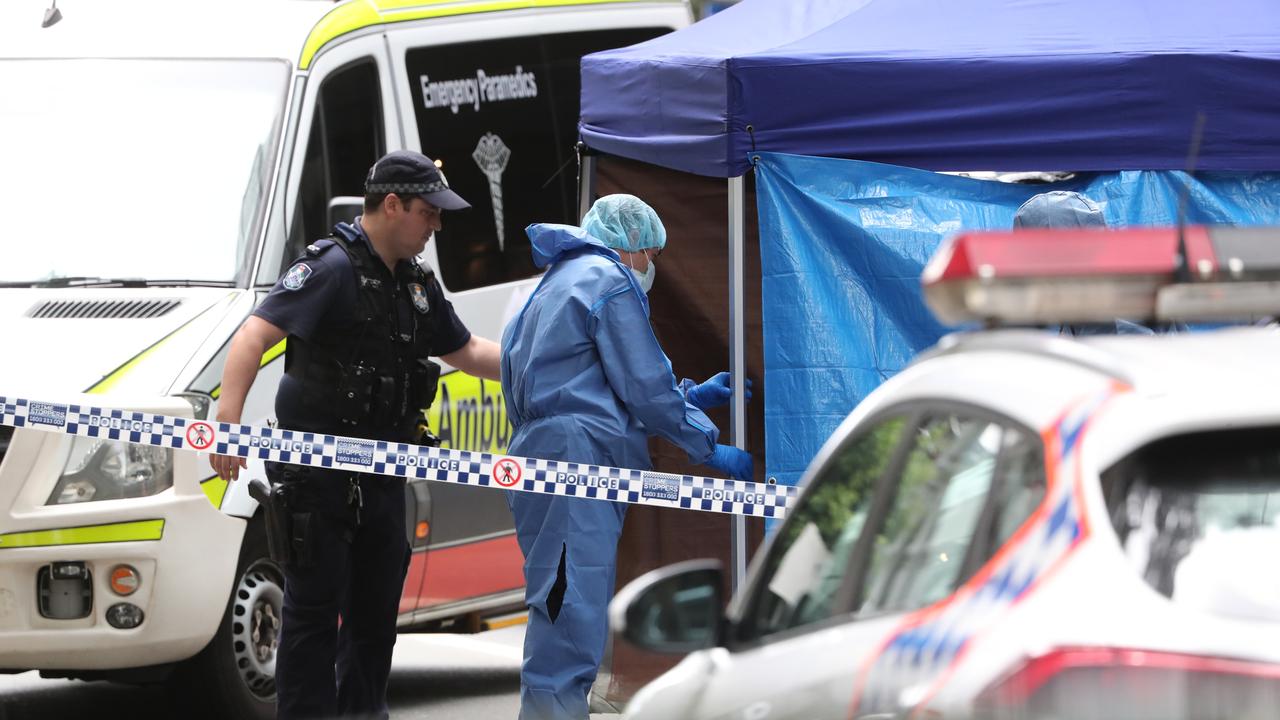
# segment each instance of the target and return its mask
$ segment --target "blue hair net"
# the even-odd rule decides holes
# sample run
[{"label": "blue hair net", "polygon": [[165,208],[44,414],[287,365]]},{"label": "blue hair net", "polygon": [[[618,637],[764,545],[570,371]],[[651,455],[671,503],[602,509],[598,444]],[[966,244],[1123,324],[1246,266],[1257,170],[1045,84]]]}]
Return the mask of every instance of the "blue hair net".
[{"label": "blue hair net", "polygon": [[664,248],[666,241],[666,231],[656,212],[639,198],[628,194],[612,194],[597,199],[582,221],[581,228],[611,249],[632,252],[654,248]]},{"label": "blue hair net", "polygon": [[1021,205],[1017,210],[1014,217],[1014,228],[1062,228],[1085,227],[1106,227],[1106,222],[1101,208],[1090,199],[1076,192],[1066,191],[1052,191],[1033,196]]}]

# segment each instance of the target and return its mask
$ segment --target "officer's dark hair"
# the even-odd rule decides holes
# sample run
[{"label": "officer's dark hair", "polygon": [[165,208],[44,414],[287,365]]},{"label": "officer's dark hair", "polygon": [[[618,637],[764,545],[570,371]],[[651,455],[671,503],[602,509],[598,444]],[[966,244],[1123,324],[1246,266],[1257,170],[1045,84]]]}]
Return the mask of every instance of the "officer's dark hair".
[{"label": "officer's dark hair", "polygon": [[402,205],[409,209],[416,196],[405,196],[398,193],[369,193],[364,196],[364,212],[372,212],[378,210],[382,205],[388,195],[396,194],[400,200]]}]

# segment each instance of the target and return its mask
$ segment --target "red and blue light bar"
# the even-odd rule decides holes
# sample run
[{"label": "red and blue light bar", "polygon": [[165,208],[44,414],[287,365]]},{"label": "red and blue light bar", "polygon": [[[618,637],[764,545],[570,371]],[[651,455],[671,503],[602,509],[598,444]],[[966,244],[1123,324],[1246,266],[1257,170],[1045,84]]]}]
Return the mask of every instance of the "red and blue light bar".
[{"label": "red and blue light bar", "polygon": [[1280,228],[1266,227],[1251,228],[1191,226],[1179,228],[1083,229],[1022,229],[1009,231],[960,233],[943,242],[921,276],[926,302],[943,323],[1033,324],[1099,322],[1122,318],[1136,321],[1207,320],[1246,320],[1280,313]]}]

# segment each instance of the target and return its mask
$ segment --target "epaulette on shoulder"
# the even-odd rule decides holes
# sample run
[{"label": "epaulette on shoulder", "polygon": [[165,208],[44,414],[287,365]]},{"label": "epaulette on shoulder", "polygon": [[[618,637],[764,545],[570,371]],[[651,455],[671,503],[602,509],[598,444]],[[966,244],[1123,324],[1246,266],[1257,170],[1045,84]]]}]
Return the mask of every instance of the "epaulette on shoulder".
[{"label": "epaulette on shoulder", "polygon": [[307,257],[317,257],[338,244],[333,237],[327,237],[318,240],[306,246],[305,253]]},{"label": "epaulette on shoulder", "polygon": [[412,259],[411,264],[415,273],[422,282],[426,283],[434,283],[436,280],[436,274],[433,268],[420,257],[416,257]]}]

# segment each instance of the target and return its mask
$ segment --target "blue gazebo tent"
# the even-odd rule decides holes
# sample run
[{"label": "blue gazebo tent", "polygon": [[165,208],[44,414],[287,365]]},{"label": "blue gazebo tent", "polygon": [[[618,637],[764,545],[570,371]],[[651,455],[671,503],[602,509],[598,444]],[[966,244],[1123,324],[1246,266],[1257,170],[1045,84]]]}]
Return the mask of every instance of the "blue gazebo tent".
[{"label": "blue gazebo tent", "polygon": [[1196,113],[1203,110],[1207,120],[1199,167],[1208,170],[1280,170],[1280,4],[1272,0],[748,0],[680,31],[629,47],[593,54],[583,59],[580,134],[593,150],[709,176],[734,177],[747,172],[751,150],[859,159],[934,170],[1054,170],[1178,169],[1184,167]]}]

